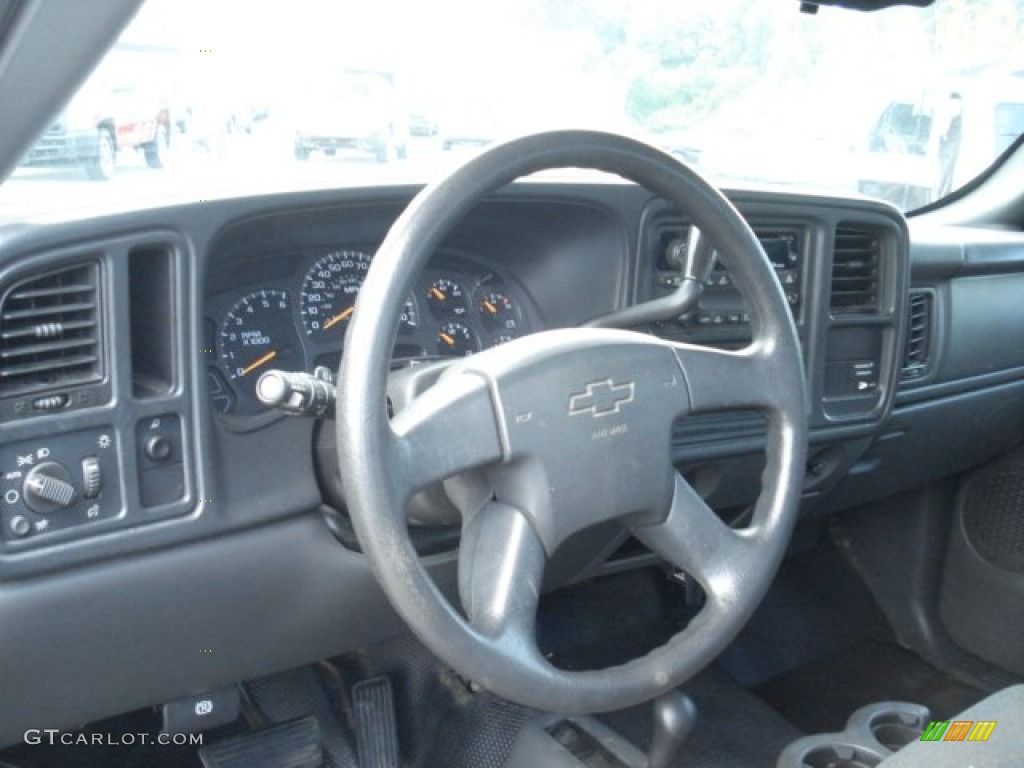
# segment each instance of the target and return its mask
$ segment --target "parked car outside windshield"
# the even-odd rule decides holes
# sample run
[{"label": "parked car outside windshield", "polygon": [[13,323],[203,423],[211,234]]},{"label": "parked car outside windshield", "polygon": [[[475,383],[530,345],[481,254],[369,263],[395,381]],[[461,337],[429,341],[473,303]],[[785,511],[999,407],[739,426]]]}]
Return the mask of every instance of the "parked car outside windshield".
[{"label": "parked car outside windshield", "polygon": [[[68,122],[60,116],[0,190],[0,217],[101,205],[143,205],[163,199],[206,199],[214,194],[279,185],[322,186],[391,180],[424,181],[491,142],[533,131],[569,127],[604,129],[642,137],[689,163],[719,184],[769,184],[877,196],[907,210],[939,199],[983,171],[1024,129],[1024,66],[1015,58],[1024,35],[1024,4],[1010,0],[945,0],[925,10],[898,8],[884,14],[855,14],[824,6],[815,14],[800,13],[797,2],[753,0],[646,0],[501,0],[483,5],[454,0],[423,4],[399,0],[370,4],[307,0],[288,5],[188,0],[150,0],[63,115],[76,115],[75,136],[64,136],[56,157],[52,131],[65,131]],[[136,95],[136,115],[94,107],[100,78]],[[134,61],[117,60],[124,49],[135,51]]]}]

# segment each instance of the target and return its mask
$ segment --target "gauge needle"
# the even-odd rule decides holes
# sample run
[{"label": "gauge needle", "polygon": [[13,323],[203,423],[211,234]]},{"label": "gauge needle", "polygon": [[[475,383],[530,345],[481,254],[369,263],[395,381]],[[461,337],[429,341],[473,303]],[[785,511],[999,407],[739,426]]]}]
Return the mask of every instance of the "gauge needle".
[{"label": "gauge needle", "polygon": [[354,306],[352,306],[326,321],[323,326],[323,330],[328,330],[349,317],[354,311]]},{"label": "gauge needle", "polygon": [[445,294],[436,287],[431,287],[430,291],[429,291],[432,296],[439,301],[445,301]]},{"label": "gauge needle", "polygon": [[277,357],[277,350],[272,350],[242,369],[240,376],[245,376],[261,366],[271,361]]},{"label": "gauge needle", "polygon": [[497,314],[497,307],[491,302],[486,299],[483,303],[484,306],[492,315]]},{"label": "gauge needle", "polygon": [[447,333],[441,332],[438,337],[449,346],[455,346],[456,342],[455,338]]}]

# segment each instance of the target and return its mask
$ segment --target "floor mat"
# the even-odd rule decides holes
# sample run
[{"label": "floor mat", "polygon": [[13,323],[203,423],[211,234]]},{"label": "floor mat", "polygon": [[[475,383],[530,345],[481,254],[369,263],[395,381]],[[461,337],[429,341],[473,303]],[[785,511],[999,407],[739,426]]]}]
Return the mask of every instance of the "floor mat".
[{"label": "floor mat", "polygon": [[936,719],[947,719],[983,698],[984,692],[954,680],[929,665],[914,654],[890,643],[863,640],[857,644],[781,674],[754,688],[754,692],[800,729],[814,733],[842,730],[849,715],[860,706],[879,701],[897,700],[923,704],[929,707]]},{"label": "floor mat", "polygon": [[503,768],[510,753],[514,740],[527,721],[538,713],[488,693],[481,693],[471,697],[460,706],[452,706],[437,731],[437,737],[429,751],[418,764],[424,768]]},{"label": "floor mat", "polygon": [[[804,735],[758,698],[739,686],[725,673],[713,667],[701,673],[680,688],[694,699],[698,712],[697,728],[684,745],[673,765],[677,768],[767,768],[774,765],[782,749],[792,741]],[[645,751],[649,746],[651,733],[651,704],[645,704],[634,708],[599,716],[609,725]]]},{"label": "floor mat", "polygon": [[684,589],[661,569],[648,568],[596,579],[585,584],[557,590],[542,596],[537,624],[537,645],[554,666],[569,670],[595,670],[617,665],[644,655],[662,644],[684,627],[697,611],[686,605]]},{"label": "floor mat", "polygon": [[892,635],[883,615],[863,583],[830,540],[824,538],[815,549],[786,558],[765,598],[740,635],[718,659],[717,664],[743,685],[752,687],[805,664],[842,652],[867,640],[891,641]]}]

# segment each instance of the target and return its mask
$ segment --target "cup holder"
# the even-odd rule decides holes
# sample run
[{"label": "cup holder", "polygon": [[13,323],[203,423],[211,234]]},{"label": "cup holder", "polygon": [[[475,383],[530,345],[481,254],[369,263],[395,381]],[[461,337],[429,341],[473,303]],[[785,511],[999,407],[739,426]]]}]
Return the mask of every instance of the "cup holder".
[{"label": "cup holder", "polygon": [[889,750],[895,752],[910,743],[919,740],[923,734],[927,721],[909,713],[892,712],[879,715],[871,721],[870,726],[872,734],[876,740]]},{"label": "cup holder", "polygon": [[843,744],[830,744],[812,749],[803,756],[803,765],[807,768],[874,768],[879,765],[882,759],[881,755],[855,745]]},{"label": "cup holder", "polygon": [[928,709],[920,705],[901,702],[881,702],[860,708],[851,715],[844,730],[839,733],[809,735],[793,742],[781,753],[776,768],[874,768],[899,749],[920,738],[931,716]]}]

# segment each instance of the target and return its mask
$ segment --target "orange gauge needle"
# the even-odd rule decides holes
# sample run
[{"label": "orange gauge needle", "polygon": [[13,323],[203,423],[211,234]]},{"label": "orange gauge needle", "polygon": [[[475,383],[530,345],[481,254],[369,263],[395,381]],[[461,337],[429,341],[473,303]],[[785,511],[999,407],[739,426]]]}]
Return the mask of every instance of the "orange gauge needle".
[{"label": "orange gauge needle", "polygon": [[441,332],[438,337],[449,346],[455,346],[456,342],[455,338],[447,333]]},{"label": "orange gauge needle", "polygon": [[445,294],[436,287],[431,287],[429,292],[433,297],[439,301],[445,301]]},{"label": "orange gauge needle", "polygon": [[484,300],[483,305],[492,315],[497,314],[498,310],[496,306],[491,302],[487,300]]},{"label": "orange gauge needle", "polygon": [[354,306],[352,306],[326,321],[321,329],[328,330],[349,317],[354,311]]},{"label": "orange gauge needle", "polygon": [[240,376],[245,376],[261,366],[271,361],[276,358],[278,354],[276,350],[271,350],[241,370]]}]

